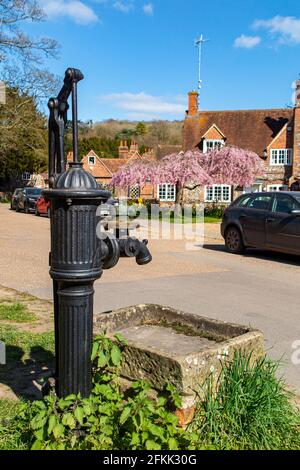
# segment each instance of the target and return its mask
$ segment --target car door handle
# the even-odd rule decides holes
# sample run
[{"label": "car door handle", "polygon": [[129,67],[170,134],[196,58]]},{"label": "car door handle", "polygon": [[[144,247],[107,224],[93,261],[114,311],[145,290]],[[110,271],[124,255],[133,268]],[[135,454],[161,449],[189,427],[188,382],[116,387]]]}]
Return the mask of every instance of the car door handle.
[{"label": "car door handle", "polygon": [[275,220],[275,218],[267,218],[266,220],[267,224],[269,222],[274,222]]},{"label": "car door handle", "polygon": [[243,219],[247,217],[245,216],[247,215],[243,214],[241,216],[240,214],[240,219]]}]

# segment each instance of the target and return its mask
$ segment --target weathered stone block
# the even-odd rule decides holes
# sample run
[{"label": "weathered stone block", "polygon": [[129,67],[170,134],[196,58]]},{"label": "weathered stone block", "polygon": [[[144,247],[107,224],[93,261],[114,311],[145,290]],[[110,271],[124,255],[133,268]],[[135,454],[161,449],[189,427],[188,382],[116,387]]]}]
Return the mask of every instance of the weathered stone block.
[{"label": "weathered stone block", "polygon": [[263,335],[261,331],[245,326],[223,322],[193,314],[187,313],[171,308],[153,304],[146,304],[121,309],[107,313],[94,315],[94,333],[105,331],[109,334],[121,332],[128,342],[125,348],[121,374],[125,378],[131,380],[143,379],[149,382],[155,390],[163,390],[167,383],[172,383],[183,397],[183,408],[190,408],[194,406],[196,393],[201,392],[200,388],[211,373],[216,380],[224,362],[233,357],[236,350],[246,354],[252,352],[253,360],[263,355],[264,351]]}]

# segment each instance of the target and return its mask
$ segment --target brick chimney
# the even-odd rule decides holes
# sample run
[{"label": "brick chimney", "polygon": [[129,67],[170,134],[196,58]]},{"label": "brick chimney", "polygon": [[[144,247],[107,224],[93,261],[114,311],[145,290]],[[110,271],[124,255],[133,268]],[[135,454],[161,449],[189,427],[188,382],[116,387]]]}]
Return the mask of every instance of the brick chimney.
[{"label": "brick chimney", "polygon": [[198,112],[198,92],[196,91],[192,91],[188,93],[188,114],[189,116],[193,116],[197,114]]},{"label": "brick chimney", "polygon": [[127,140],[123,141],[121,139],[118,151],[119,157],[120,158],[127,158],[128,156],[129,151],[127,143]]},{"label": "brick chimney", "polygon": [[139,151],[138,145],[133,139],[131,142],[129,153],[132,154],[133,154]]},{"label": "brick chimney", "polygon": [[294,121],[294,135],[293,156],[293,176],[299,178],[300,178],[300,80],[296,80],[295,95]]}]

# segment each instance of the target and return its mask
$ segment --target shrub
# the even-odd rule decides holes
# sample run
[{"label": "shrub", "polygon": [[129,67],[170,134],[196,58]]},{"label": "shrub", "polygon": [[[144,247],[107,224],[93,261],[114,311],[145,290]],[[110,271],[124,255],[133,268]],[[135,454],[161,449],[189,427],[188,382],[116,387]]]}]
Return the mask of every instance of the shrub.
[{"label": "shrub", "polygon": [[222,218],[224,212],[227,206],[221,205],[217,205],[213,203],[214,204],[209,205],[204,208],[204,216],[208,217],[221,218]]}]

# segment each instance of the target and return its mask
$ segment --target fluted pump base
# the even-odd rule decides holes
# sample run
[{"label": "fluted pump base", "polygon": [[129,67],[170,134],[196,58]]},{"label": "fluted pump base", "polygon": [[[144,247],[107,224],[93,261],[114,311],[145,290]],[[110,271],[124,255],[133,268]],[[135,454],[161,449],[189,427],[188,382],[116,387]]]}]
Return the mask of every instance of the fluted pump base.
[{"label": "fluted pump base", "polygon": [[58,349],[58,356],[56,383],[56,392],[59,397],[64,397],[70,394],[76,394],[80,393],[82,397],[89,397],[91,390],[91,359],[93,316],[93,282],[88,282],[84,284],[66,283],[59,282],[57,295],[58,307],[57,331],[58,337],[57,345]]}]

